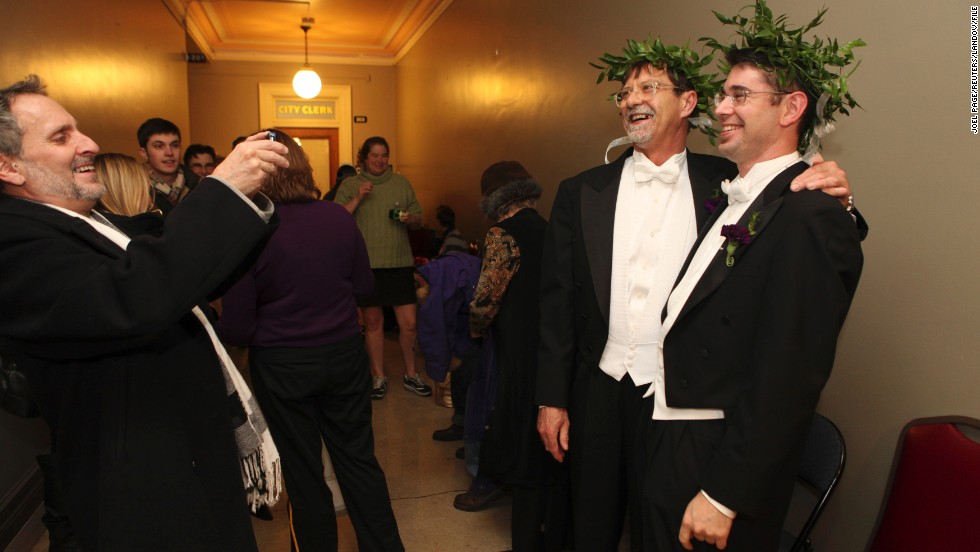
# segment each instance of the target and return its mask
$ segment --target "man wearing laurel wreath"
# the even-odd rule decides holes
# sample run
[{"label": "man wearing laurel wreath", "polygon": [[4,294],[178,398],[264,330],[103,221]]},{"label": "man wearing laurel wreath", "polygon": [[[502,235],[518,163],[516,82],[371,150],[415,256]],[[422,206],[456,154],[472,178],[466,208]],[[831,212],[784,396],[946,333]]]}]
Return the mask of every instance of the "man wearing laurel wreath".
[{"label": "man wearing laurel wreath", "polygon": [[[720,181],[736,175],[735,165],[723,159],[686,150],[686,139],[691,126],[710,134],[713,130],[703,116],[718,85],[704,69],[711,58],[703,58],[684,47],[665,45],[658,40],[639,43],[630,41],[622,56],[603,55],[601,76],[623,84],[613,96],[628,136],[611,143],[633,145],[614,162],[594,168],[561,183],[553,206],[544,249],[537,398],[539,406],[538,429],[547,450],[561,462],[567,453],[570,461],[576,550],[614,550],[619,542],[628,502],[631,513],[631,543],[636,550],[641,540],[638,498],[642,453],[636,441],[642,414],[642,396],[655,379],[660,353],[660,315],[669,292],[696,237],[720,200]],[[836,196],[848,197],[849,189],[845,175],[833,162],[817,164],[794,181],[794,188],[820,188]]]},{"label": "man wearing laurel wreath", "polygon": [[[836,41],[803,45],[791,51],[780,49],[794,33],[785,29],[785,18],[774,19],[763,0],[757,0],[754,19],[742,22],[743,45],[722,46],[712,39],[708,43],[722,51],[730,69],[722,91],[713,99],[720,126],[719,151],[738,166],[738,176],[721,184],[728,198],[705,224],[665,307],[661,328],[662,357],[644,409],[649,415],[642,441],[646,450],[642,492],[643,549],[660,552],[674,550],[776,552],[803,448],[820,394],[833,366],[837,341],[862,270],[861,235],[850,213],[825,194],[812,191],[790,192],[790,182],[808,168],[800,153],[819,140],[832,116],[856,105],[843,84],[844,75],[824,70],[824,64],[843,68],[853,59],[849,48],[863,44],[859,40],[839,49]],[[820,22],[818,17],[800,35]]]}]

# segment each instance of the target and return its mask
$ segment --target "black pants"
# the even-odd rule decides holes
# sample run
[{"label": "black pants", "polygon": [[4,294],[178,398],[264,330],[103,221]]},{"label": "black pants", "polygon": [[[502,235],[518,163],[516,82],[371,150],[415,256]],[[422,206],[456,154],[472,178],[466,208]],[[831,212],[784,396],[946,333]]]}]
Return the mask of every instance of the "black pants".
[{"label": "black pants", "polygon": [[467,397],[473,373],[481,361],[482,350],[478,347],[473,347],[460,357],[461,363],[459,367],[451,373],[450,388],[454,412],[452,418],[452,423],[460,426],[464,426]]},{"label": "black pants", "polygon": [[325,482],[321,454],[321,439],[326,444],[357,539],[359,551],[368,552],[404,551],[391,507],[385,476],[374,454],[368,361],[361,335],[323,347],[309,348],[251,348],[250,365],[255,394],[269,424],[270,430],[281,456],[286,487],[289,498],[293,549],[301,552],[338,550],[337,527],[332,495]]},{"label": "black pants", "polygon": [[[49,552],[80,552],[81,548],[77,541],[65,510],[61,488],[58,480],[56,463],[53,453],[36,456],[37,461],[44,479],[44,506],[45,512],[42,517],[42,521],[47,529],[49,537]],[[54,435],[52,435],[52,446],[54,446]]]},{"label": "black pants", "polygon": [[639,508],[633,504],[639,493],[639,481],[642,471],[642,450],[638,441],[643,405],[642,397],[648,386],[636,387],[629,374],[617,381],[596,367],[581,376],[589,380],[574,382],[570,414],[569,457],[571,476],[575,549],[583,552],[616,550],[622,534],[627,508],[631,515],[631,550],[638,550],[641,538]]},{"label": "black pants", "polygon": [[[642,484],[643,550],[651,552],[685,552],[678,538],[683,515],[689,503],[701,489],[699,484],[703,471],[712,459],[725,434],[725,420],[687,420],[667,421],[651,420],[648,415],[644,421],[645,427],[646,469]],[[775,552],[778,548],[782,525],[793,483],[789,480],[788,485],[780,485],[772,508],[755,518],[742,514],[736,517],[729,535],[726,552]],[[691,542],[695,552],[718,552],[714,545],[697,541],[692,537]],[[653,398],[644,409],[652,415]]]},{"label": "black pants", "polygon": [[[542,467],[536,487],[525,487],[514,485],[512,489],[512,509],[511,532],[513,552],[560,552],[571,548],[570,521],[571,516],[567,465],[556,462],[550,455],[542,449]],[[585,551],[584,547],[576,549]]]}]

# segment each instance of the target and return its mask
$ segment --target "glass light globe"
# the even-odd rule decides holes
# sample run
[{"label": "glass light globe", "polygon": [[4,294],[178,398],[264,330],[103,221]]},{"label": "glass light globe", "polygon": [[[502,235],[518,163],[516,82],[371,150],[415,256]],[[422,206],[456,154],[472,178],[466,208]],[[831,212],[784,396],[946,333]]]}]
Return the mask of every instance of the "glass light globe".
[{"label": "glass light globe", "polygon": [[322,88],[322,83],[320,78],[311,68],[305,67],[297,72],[294,77],[292,83],[293,88],[297,95],[305,99],[311,99],[317,96],[320,92]]}]

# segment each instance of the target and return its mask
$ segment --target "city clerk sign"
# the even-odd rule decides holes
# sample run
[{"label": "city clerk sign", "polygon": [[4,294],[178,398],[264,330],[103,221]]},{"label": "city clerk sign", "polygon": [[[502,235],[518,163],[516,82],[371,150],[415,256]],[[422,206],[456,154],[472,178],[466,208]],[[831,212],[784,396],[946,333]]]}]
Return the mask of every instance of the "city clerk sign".
[{"label": "city clerk sign", "polygon": [[275,100],[276,114],[278,118],[299,119],[332,120],[336,119],[336,101],[311,101],[279,100]]}]

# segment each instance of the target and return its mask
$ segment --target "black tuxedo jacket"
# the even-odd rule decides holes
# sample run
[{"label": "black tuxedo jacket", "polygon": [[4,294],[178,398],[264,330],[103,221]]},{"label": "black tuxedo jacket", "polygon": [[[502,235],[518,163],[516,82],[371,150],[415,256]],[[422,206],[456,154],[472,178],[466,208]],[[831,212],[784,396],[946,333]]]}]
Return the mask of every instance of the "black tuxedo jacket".
[{"label": "black tuxedo jacket", "polygon": [[[671,407],[724,409],[726,434],[703,473],[702,488],[716,500],[742,514],[757,516],[787,507],[802,446],[821,391],[833,366],[837,339],[857,285],[863,264],[859,229],[837,200],[819,191],[789,192],[789,182],[808,167],[802,161],[775,177],[738,222],[747,227],[749,217],[758,211],[759,219],[752,241],[735,249],[733,266],[727,266],[725,248],[720,249],[684,304],[664,343],[666,402]],[[692,257],[722,208],[703,227]]]},{"label": "black tuxedo jacket", "polygon": [[[125,252],[84,221],[44,206],[0,194],[0,334],[4,349],[24,368],[53,436],[60,483],[71,522],[83,549],[109,551],[152,550],[255,550],[220,365],[207,333],[190,310],[227,279],[268,233],[268,225],[228,187],[207,178],[167,218],[162,237],[134,236]],[[125,232],[128,221],[114,219]]]},{"label": "black tuxedo jacket", "polygon": [[[568,408],[571,388],[575,379],[586,371],[597,369],[608,335],[608,328],[615,210],[623,164],[634,151],[630,149],[612,163],[593,168],[561,183],[552,210],[545,240],[542,269],[540,342],[536,399],[540,405]],[[720,185],[721,181],[738,173],[733,163],[718,157],[688,152],[687,161],[698,227],[711,215],[704,203]]]}]

